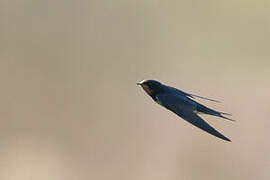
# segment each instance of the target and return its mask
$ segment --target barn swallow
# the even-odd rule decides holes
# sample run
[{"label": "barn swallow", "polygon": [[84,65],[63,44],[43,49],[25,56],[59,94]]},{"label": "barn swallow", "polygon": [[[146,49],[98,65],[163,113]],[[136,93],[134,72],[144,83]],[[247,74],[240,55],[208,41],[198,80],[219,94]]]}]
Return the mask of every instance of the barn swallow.
[{"label": "barn swallow", "polygon": [[229,115],[231,114],[216,111],[205,106],[193,100],[195,96],[196,97],[216,102],[220,102],[219,101],[196,95],[187,93],[178,89],[163,84],[155,80],[144,80],[136,84],[141,86],[148,95],[156,102],[167,109],[173,112],[185,120],[197,127],[213,135],[226,141],[231,141],[229,139],[216,130],[205,121],[197,114],[201,113],[211,115],[223,118],[227,120],[233,120],[224,116],[225,115]]}]

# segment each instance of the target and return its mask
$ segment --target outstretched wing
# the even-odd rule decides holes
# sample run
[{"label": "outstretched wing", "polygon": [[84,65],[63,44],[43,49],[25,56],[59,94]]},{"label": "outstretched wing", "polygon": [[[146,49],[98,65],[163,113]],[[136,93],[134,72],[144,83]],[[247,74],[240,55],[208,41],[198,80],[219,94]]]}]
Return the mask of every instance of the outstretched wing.
[{"label": "outstretched wing", "polygon": [[193,94],[188,94],[188,96],[193,98],[196,97],[207,100],[219,103],[222,103],[220,101],[212,99],[205,97],[200,96]]},{"label": "outstretched wing", "polygon": [[195,113],[193,112],[184,111],[181,115],[177,114],[181,117],[190,123],[203,130],[215,136],[227,141],[230,141],[230,139],[229,139],[216,130],[200,117]]},{"label": "outstretched wing", "polygon": [[212,99],[205,97],[204,97],[197,95],[185,92],[181,90],[177,89],[173,87],[167,86],[169,89],[175,91],[184,96],[186,96],[192,98],[196,97],[199,98],[215,102],[220,103],[222,103],[220,101]]},{"label": "outstretched wing", "polygon": [[216,130],[200,117],[194,112],[195,105],[191,102],[187,100],[180,97],[176,96],[172,94],[163,94],[161,95],[157,95],[157,98],[160,104],[166,108],[173,112],[185,120],[197,127],[217,137],[227,141],[230,141],[230,139],[229,139]]}]

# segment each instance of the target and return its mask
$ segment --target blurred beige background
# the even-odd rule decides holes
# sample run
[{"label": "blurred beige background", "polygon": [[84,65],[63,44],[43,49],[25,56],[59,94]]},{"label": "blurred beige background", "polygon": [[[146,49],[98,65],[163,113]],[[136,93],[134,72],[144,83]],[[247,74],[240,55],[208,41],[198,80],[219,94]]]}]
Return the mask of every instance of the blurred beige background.
[{"label": "blurred beige background", "polygon": [[[270,167],[270,123],[269,118],[270,92],[270,50],[270,2],[266,0],[256,1],[202,1],[196,0],[168,1],[146,0],[131,1],[123,0],[110,1],[100,0],[80,1],[62,0],[16,0],[12,1],[0,0],[0,79],[1,83],[0,104],[0,180],[104,180],[108,179],[123,180],[180,180],[215,180],[219,179],[268,180]],[[232,140],[231,143],[224,142],[192,126],[153,102],[135,83],[143,79],[155,79],[183,90],[222,101],[222,104],[200,101],[218,110],[232,113],[236,123],[231,123],[215,117],[202,116],[211,124]]]}]

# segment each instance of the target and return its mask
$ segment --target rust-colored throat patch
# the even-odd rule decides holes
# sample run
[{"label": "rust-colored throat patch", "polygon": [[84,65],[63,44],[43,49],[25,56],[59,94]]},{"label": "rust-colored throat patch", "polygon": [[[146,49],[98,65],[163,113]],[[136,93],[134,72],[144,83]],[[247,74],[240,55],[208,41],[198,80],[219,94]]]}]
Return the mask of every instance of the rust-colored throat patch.
[{"label": "rust-colored throat patch", "polygon": [[152,95],[153,91],[147,86],[148,85],[142,84],[142,88],[150,95]]}]

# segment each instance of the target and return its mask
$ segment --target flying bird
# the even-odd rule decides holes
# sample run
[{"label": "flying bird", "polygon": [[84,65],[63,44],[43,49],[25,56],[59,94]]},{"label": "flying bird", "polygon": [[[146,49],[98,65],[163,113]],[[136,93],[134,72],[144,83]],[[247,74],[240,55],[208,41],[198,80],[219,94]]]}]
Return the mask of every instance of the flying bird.
[{"label": "flying bird", "polygon": [[230,139],[226,137],[216,130],[205,121],[197,114],[201,113],[216,116],[228,120],[235,121],[223,115],[230,115],[230,114],[213,110],[193,100],[195,96],[196,97],[216,102],[220,102],[219,101],[200,96],[188,93],[175,88],[163,84],[155,80],[144,80],[136,84],[141,86],[148,95],[156,102],[162,106],[173,112],[185,120],[197,127],[213,135],[226,141],[230,141]]}]

